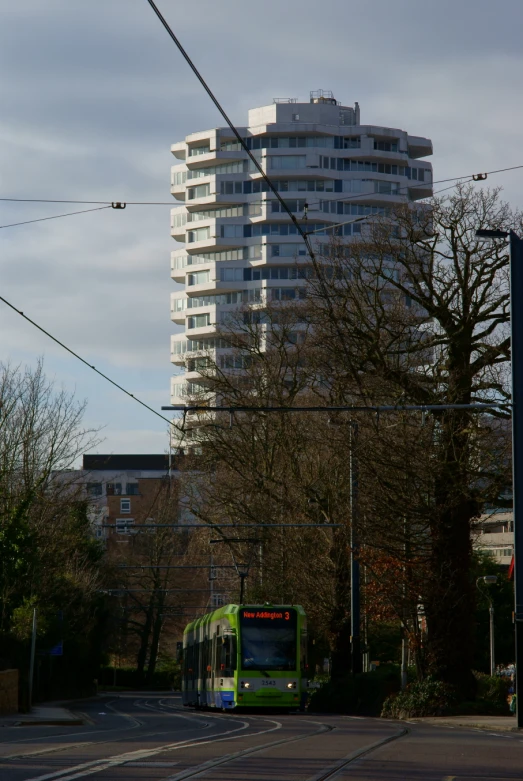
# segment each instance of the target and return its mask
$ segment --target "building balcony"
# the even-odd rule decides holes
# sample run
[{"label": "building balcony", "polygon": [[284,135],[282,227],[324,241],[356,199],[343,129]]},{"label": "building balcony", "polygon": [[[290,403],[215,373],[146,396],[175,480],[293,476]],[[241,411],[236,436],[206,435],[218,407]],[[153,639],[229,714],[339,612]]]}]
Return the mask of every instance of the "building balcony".
[{"label": "building balcony", "polygon": [[215,261],[187,254],[185,250],[175,250],[171,255],[171,277],[177,282],[185,285],[187,281],[185,276],[192,271],[203,271],[207,270],[212,271],[215,265]]},{"label": "building balcony", "polygon": [[[197,339],[201,337],[214,335],[217,329],[217,325],[215,322],[211,322],[210,324],[203,326],[192,328],[190,329],[186,327],[185,332],[187,339]],[[207,311],[212,310],[215,312],[215,307],[206,307]]]},{"label": "building balcony", "polygon": [[248,159],[247,154],[244,150],[227,151],[218,149],[212,149],[206,154],[196,155],[187,157],[186,162],[188,169],[201,168],[208,166],[218,165],[222,163],[231,162],[239,162]]},{"label": "building balcony", "polygon": [[181,201],[185,201],[185,197],[186,185],[185,183],[176,184],[171,182],[171,190],[170,188],[171,194],[175,199]]},{"label": "building balcony", "polygon": [[433,192],[433,187],[432,182],[417,182],[414,180],[410,180],[408,186],[409,200],[414,201],[424,198],[432,197]]},{"label": "building balcony", "polygon": [[178,159],[185,161],[186,157],[186,146],[185,142],[179,142],[171,145],[171,154]]},{"label": "building balcony", "polygon": [[409,157],[413,159],[417,159],[428,156],[433,154],[432,140],[422,137],[412,136],[408,135],[408,143]]}]

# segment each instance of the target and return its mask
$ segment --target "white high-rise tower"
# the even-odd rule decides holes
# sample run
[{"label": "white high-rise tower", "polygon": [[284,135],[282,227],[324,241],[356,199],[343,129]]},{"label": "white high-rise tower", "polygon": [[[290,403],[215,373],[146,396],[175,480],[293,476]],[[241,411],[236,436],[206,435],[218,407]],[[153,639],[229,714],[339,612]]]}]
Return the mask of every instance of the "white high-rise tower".
[{"label": "white high-rise tower", "polygon": [[[171,295],[171,319],[185,330],[172,336],[171,361],[186,368],[185,374],[172,377],[171,404],[184,404],[189,396],[204,390],[198,371],[198,357],[212,349],[218,361],[226,348],[216,335],[217,328],[230,311],[245,303],[269,300],[289,300],[298,296],[310,264],[304,244],[295,228],[228,126],[191,134],[170,149],[179,162],[171,168],[171,193],[184,204],[171,210],[171,235],[186,246],[172,251],[171,277],[184,287]],[[432,194],[432,165],[422,159],[433,153],[430,139],[410,135],[402,130],[361,124],[358,103],[353,108],[340,105],[329,91],[311,92],[309,103],[277,99],[270,105],[250,110],[246,127],[237,128],[290,208],[300,218],[307,203],[307,231],[315,230],[319,240],[328,241],[332,233],[322,229],[355,216],[378,214],[392,204],[424,198]],[[337,229],[347,238],[361,231],[361,222]]]}]

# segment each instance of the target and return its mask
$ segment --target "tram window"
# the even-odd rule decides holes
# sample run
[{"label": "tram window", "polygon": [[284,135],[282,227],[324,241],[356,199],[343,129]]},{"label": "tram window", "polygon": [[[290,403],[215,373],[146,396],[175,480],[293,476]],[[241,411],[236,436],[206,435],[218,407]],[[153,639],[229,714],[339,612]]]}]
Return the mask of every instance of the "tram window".
[{"label": "tram window", "polygon": [[223,638],[217,637],[216,640],[216,644],[214,664],[215,670],[219,672],[223,669],[221,665],[222,663]]},{"label": "tram window", "polygon": [[272,609],[263,611],[242,610],[240,614],[241,638],[242,670],[297,670],[297,618],[295,610],[291,609],[285,610]]},{"label": "tram window", "polygon": [[307,652],[307,632],[302,630],[301,635],[300,649],[301,667],[301,671],[306,673],[308,669]]},{"label": "tram window", "polygon": [[220,649],[220,659],[219,670],[222,675],[226,677],[232,676],[234,671],[236,668],[236,639],[233,635],[228,635],[223,637]]}]

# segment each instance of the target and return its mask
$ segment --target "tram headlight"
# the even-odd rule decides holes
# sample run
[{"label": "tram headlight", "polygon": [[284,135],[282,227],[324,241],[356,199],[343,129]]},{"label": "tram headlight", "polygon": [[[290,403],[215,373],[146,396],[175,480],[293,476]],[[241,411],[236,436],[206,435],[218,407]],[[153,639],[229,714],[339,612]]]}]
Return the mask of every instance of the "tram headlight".
[{"label": "tram headlight", "polygon": [[291,682],[287,684],[287,688],[290,689],[295,689],[296,687],[296,682]]},{"label": "tram headlight", "polygon": [[250,687],[250,683],[248,682],[241,681],[241,685],[240,683],[241,688],[244,688],[249,689]]}]

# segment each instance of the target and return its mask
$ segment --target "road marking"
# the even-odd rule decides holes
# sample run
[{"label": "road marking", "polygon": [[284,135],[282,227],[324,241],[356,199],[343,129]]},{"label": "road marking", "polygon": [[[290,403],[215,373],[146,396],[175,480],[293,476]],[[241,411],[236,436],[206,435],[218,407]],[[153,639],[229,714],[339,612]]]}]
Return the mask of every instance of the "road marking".
[{"label": "road marking", "polygon": [[[68,781],[94,774],[131,761],[139,761],[166,751],[177,750],[187,747],[204,745],[225,740],[235,739],[237,735],[232,738],[219,737],[216,739],[185,741],[169,744],[152,749],[140,750],[126,753],[100,760],[96,760],[26,780],[27,781],[52,781],[56,779],[63,781]],[[276,726],[266,730],[242,736],[243,737],[256,736],[279,729],[282,725],[278,722],[273,721]],[[227,735],[241,731],[250,726],[248,722],[241,722],[242,726],[233,730],[229,730],[222,734]]]},{"label": "road marking", "polygon": [[136,761],[127,763],[124,767],[139,768],[171,768],[179,764],[179,761],[162,761],[154,760],[152,761]]},{"label": "road marking", "polygon": [[336,778],[347,769],[347,767],[356,760],[363,759],[369,754],[391,742],[403,737],[409,733],[408,729],[403,729],[398,732],[390,736],[353,752],[342,759],[342,761],[330,766],[314,776],[307,779],[306,781],[326,781],[326,779]]},{"label": "road marking", "polygon": [[328,726],[322,724],[322,729],[318,730],[314,733],[307,733],[299,736],[279,740],[241,750],[217,759],[210,760],[204,763],[185,770],[173,776],[168,777],[163,781],[182,781],[199,775],[209,769],[213,769],[221,765],[226,764],[238,758],[272,747],[298,741],[309,738],[329,730]]}]

